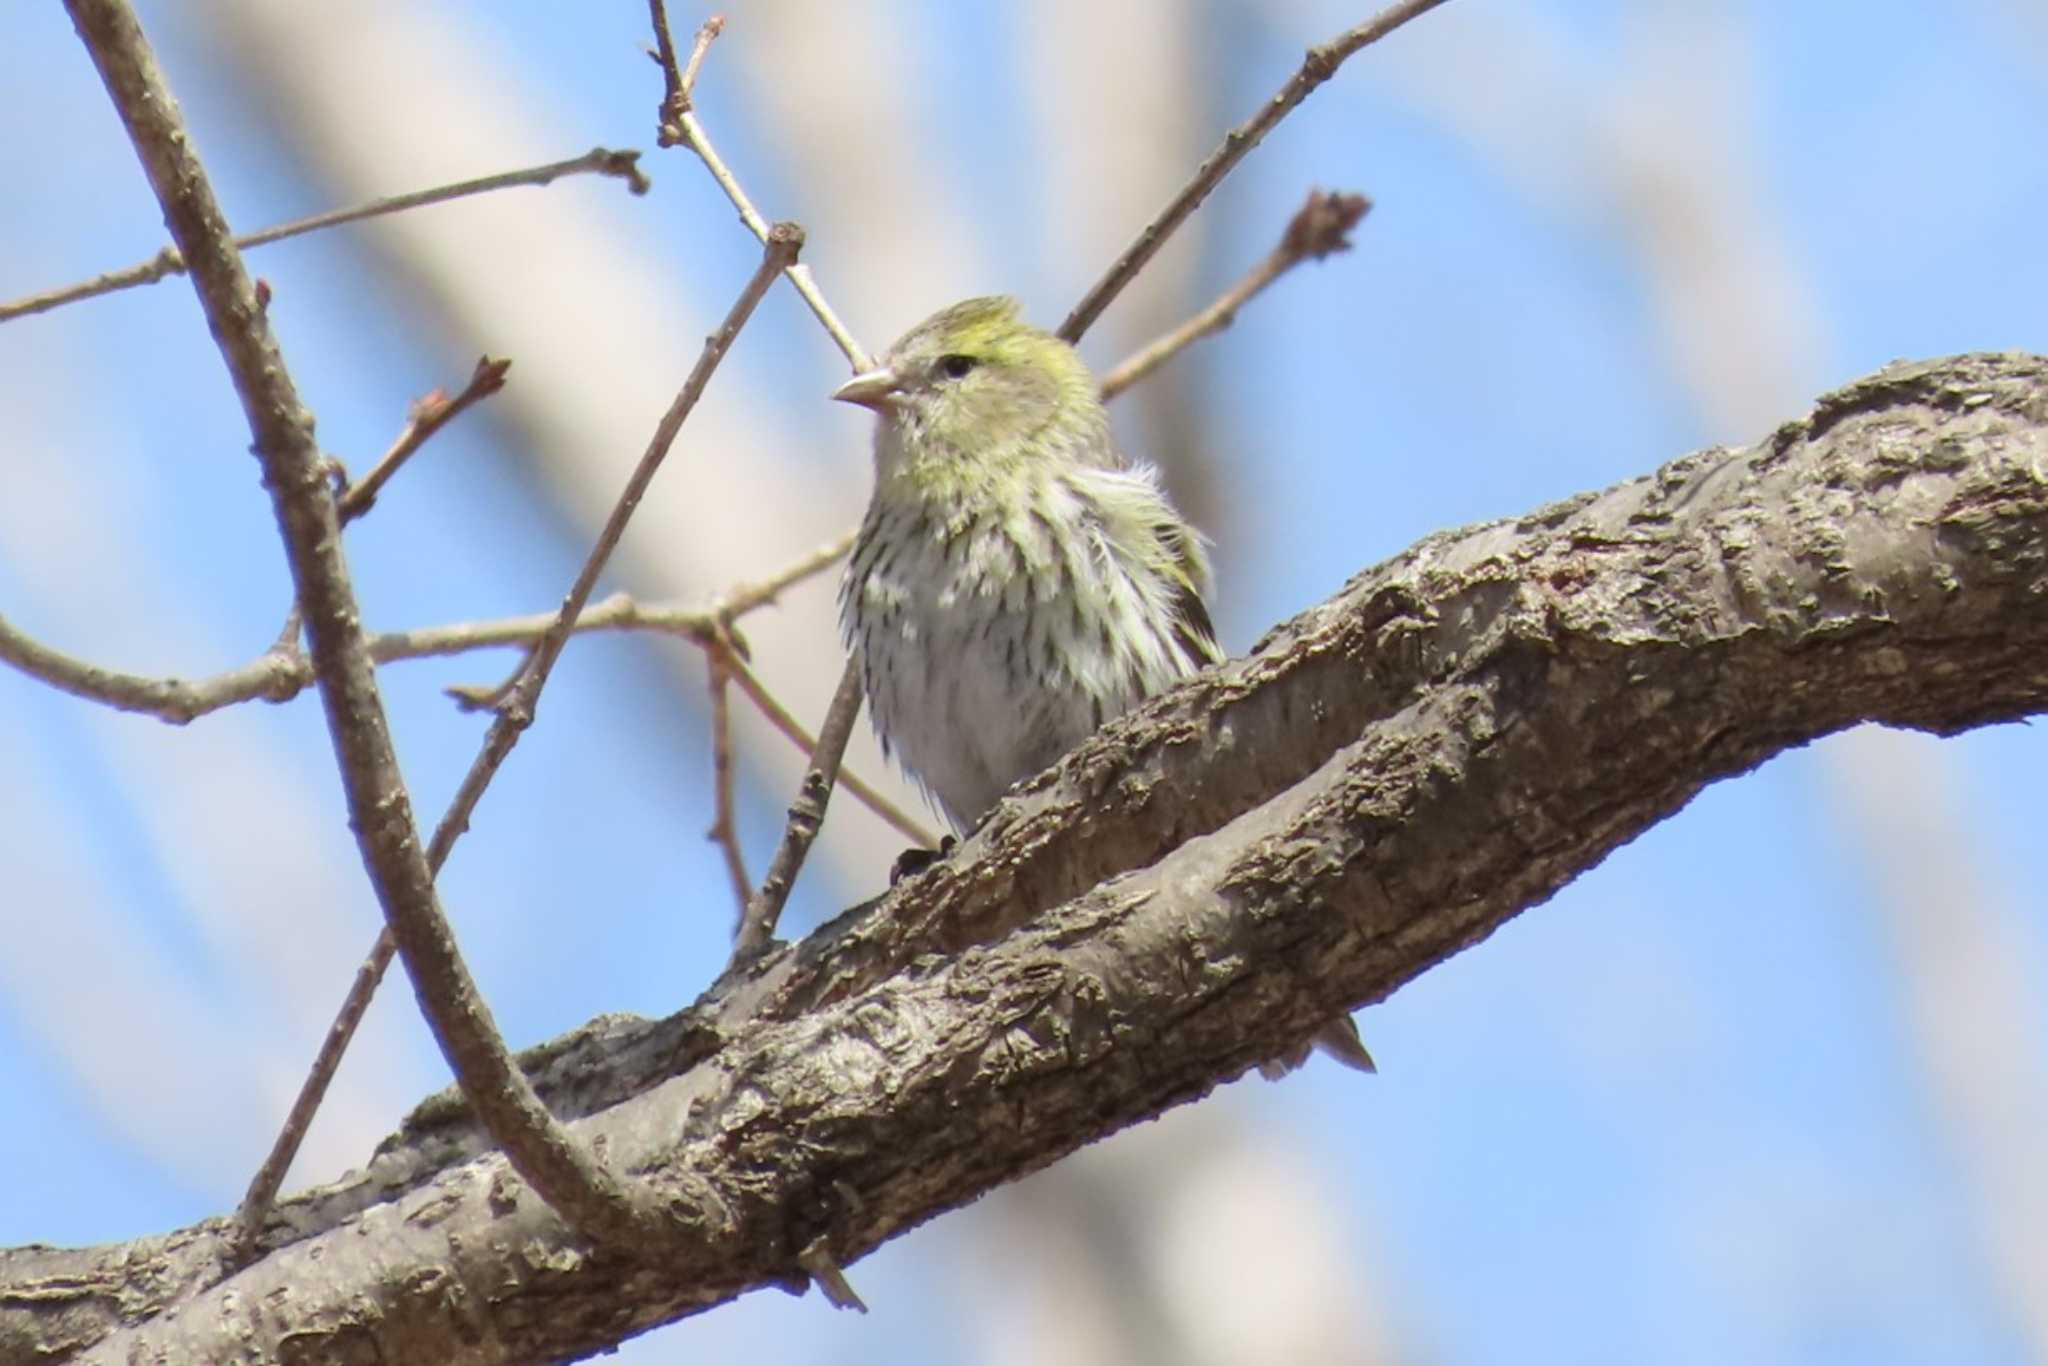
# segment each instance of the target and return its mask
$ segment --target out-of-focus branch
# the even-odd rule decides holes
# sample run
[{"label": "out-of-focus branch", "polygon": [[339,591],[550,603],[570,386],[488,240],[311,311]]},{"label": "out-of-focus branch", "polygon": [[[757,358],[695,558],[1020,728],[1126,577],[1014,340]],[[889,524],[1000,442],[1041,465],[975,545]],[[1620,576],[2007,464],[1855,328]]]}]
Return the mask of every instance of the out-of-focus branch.
[{"label": "out-of-focus branch", "polygon": [[[645,194],[651,184],[637,166],[639,151],[596,148],[580,157],[376,200],[350,208],[322,213],[234,238],[235,247],[245,250],[335,226],[469,196],[522,186],[544,186],[566,176],[591,173],[623,179],[633,194]],[[187,269],[182,255],[177,247],[166,247],[149,261],[79,283],[0,304],[0,321],[50,310],[80,300],[159,281]]]},{"label": "out-of-focus branch", "polygon": [[705,648],[713,765],[713,821],[705,836],[720,849],[735,896],[738,917],[743,919],[752,888],[737,830],[734,791],[734,767],[731,738],[729,686],[734,645],[730,640],[717,640]]},{"label": "out-of-focus branch", "polygon": [[[649,446],[621,494],[559,612],[536,643],[522,667],[486,702],[498,712],[493,735],[502,724],[515,734],[530,723],[531,712],[539,690],[556,661],[612,553],[690,411],[694,408],[711,376],[776,274],[784,272],[801,247],[805,236],[799,224],[777,222],[764,239],[763,262],[717,332],[709,338],[697,364],[660,422]],[[485,703],[479,695],[469,700]]]},{"label": "out-of-focus branch", "polygon": [[1371,200],[1362,194],[1312,190],[1303,206],[1293,215],[1274,249],[1205,308],[1179,326],[1145,346],[1103,376],[1100,393],[1105,400],[1112,399],[1154,371],[1192,343],[1230,326],[1240,308],[1298,264],[1351,249],[1349,234],[1371,208]]},{"label": "out-of-focus branch", "polygon": [[1365,22],[1308,51],[1300,68],[1252,117],[1228,132],[1219,146],[1169,204],[1144,229],[1062,323],[1057,335],[1070,343],[1077,342],[1108,305],[1151,259],[1166,240],[1252,149],[1352,55],[1441,4],[1446,0],[1403,0]]}]

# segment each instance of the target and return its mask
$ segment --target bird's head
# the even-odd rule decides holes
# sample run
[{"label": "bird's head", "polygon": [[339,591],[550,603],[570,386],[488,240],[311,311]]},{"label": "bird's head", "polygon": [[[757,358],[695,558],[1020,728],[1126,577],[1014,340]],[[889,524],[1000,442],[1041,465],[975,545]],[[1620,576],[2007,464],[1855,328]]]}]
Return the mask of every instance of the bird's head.
[{"label": "bird's head", "polygon": [[854,377],[834,392],[833,398],[873,408],[894,443],[923,457],[944,460],[997,459],[1038,449],[1065,448],[1101,429],[1104,419],[1095,381],[1071,346],[1019,319],[1017,301],[1006,296],[970,299],[942,310],[901,337],[874,368]]}]

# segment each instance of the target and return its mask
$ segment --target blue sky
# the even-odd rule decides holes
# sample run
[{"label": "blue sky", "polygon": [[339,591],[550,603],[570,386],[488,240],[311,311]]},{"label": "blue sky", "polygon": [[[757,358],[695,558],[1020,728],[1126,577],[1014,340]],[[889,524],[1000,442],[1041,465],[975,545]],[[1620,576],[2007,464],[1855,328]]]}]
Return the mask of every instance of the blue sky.
[{"label": "blue sky", "polygon": [[[2048,1356],[2048,1167],[2031,1138],[2048,1119],[2048,901],[2039,889],[2039,729],[2011,725],[1944,742],[1867,731],[1818,743],[1716,788],[1553,898],[1360,1018],[1384,1071],[1369,1082],[1320,1062],[1278,1086],[1251,1080],[898,1240],[850,1272],[874,1312],[859,1319],[769,1292],[640,1340],[627,1357],[821,1361],[1243,1360],[2029,1362]],[[1218,627],[1233,650],[1425,533],[1615,483],[1705,444],[1746,442],[1890,358],[2048,347],[2048,14],[2019,0],[1783,6],[1455,1],[1352,62],[1256,152],[1083,346],[1105,366],[1256,260],[1309,185],[1364,190],[1377,202],[1351,253],[1297,272],[1116,412],[1216,539]],[[514,358],[509,392],[438,437],[347,539],[368,619],[381,630],[536,611],[557,600],[658,414],[757,254],[695,162],[654,148],[642,5],[205,3],[141,10],[237,227],[614,145],[646,148],[651,196],[588,178],[471,201],[252,253],[324,446],[364,470],[427,387],[458,384],[480,352]],[[163,1230],[231,1207],[377,924],[347,834],[317,705],[250,706],[178,727],[111,713],[0,672],[0,1031],[2,1242],[90,1243]],[[1285,0],[960,6],[736,4],[699,88],[703,118],[766,213],[803,220],[818,281],[871,349],[955,297],[1006,290],[1051,325],[1219,136],[1359,10]],[[0,325],[6,495],[0,499],[0,613],[49,642],[116,668],[200,676],[260,652],[283,620],[283,562],[237,408],[188,287],[175,281]],[[443,878],[464,946],[515,1043],[538,1042],[605,1010],[662,1014],[690,1001],[721,963],[732,910],[710,823],[703,663],[673,641],[581,639]],[[775,290],[715,382],[603,588],[696,601],[773,570],[857,518],[868,474],[863,416],[822,399],[845,371],[792,294]],[[0,14],[0,298],[145,259],[162,224],[84,55],[55,6]],[[353,1166],[445,1070],[396,982],[345,1068],[294,1184]],[[389,667],[388,702],[420,810],[439,812],[482,734],[438,689],[500,676],[508,654]],[[745,623],[762,677],[813,721],[836,671],[828,578]],[[799,928],[872,891],[902,841],[842,801],[793,911]],[[798,760],[752,721],[742,728],[742,831],[758,877]]]}]

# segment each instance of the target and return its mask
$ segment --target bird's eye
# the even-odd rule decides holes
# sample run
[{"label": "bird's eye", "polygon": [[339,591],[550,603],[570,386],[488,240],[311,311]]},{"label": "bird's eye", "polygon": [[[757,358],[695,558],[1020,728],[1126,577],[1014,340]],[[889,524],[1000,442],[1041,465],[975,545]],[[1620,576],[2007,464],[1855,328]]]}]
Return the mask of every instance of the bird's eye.
[{"label": "bird's eye", "polygon": [[955,353],[942,356],[937,364],[941,374],[950,379],[961,379],[977,367],[978,362],[976,358],[968,355]]}]

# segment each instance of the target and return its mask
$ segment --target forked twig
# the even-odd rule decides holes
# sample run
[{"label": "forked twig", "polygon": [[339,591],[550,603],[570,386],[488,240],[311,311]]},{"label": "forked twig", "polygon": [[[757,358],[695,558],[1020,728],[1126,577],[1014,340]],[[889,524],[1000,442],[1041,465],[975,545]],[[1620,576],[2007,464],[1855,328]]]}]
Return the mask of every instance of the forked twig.
[{"label": "forked twig", "polygon": [[[246,664],[200,680],[149,677],[107,669],[46,646],[0,617],[0,660],[66,693],[121,710],[150,715],[172,724],[184,724],[218,710],[252,700],[289,701],[314,683],[312,664],[293,645],[296,629],[282,635],[279,643]],[[805,555],[761,582],[736,586],[707,607],[642,603],[621,592],[585,609],[574,632],[637,630],[666,633],[700,642],[708,632],[774,600],[789,587],[824,570],[845,555],[853,537],[850,533]],[[552,612],[383,633],[370,637],[371,656],[378,664],[459,654],[483,648],[533,645],[556,618]]]},{"label": "forked twig", "polygon": [[1056,334],[1070,343],[1077,342],[1108,305],[1138,273],[1186,218],[1251,150],[1353,54],[1441,4],[1446,0],[1402,0],[1369,20],[1308,51],[1302,65],[1252,117],[1231,130],[1185,186],[1139,234],[1065,319]]},{"label": "forked twig", "polygon": [[862,682],[858,656],[849,657],[789,815],[780,844],[759,891],[747,905],[734,948],[735,962],[766,949],[808,850],[821,827],[844,752],[862,701]]},{"label": "forked twig", "polygon": [[[708,338],[698,361],[663,417],[553,622],[541,634],[508,689],[477,757],[431,839],[427,853],[429,869],[436,875],[488,785],[531,720],[541,691],[596,582],[684,422],[769,285],[801,248],[803,233],[795,224],[777,224],[768,236],[762,260],[718,330]],[[389,931],[381,935],[366,959],[291,1113],[310,1124],[355,1026],[390,960]],[[238,1213],[245,1247],[251,1247],[304,1131],[288,1124],[257,1176]],[[620,1207],[604,1218],[614,1234],[649,1232],[631,1209]],[[615,1189],[596,1189],[596,1180],[610,1180],[598,1169],[590,1195],[617,1203]],[[511,1146],[493,1125],[492,1131],[525,1174]],[[555,1125],[542,1106],[535,1126]],[[552,1142],[570,1143],[565,1134]]]},{"label": "forked twig", "polygon": [[479,359],[466,386],[451,398],[438,388],[416,401],[398,438],[366,475],[348,484],[338,499],[337,514],[344,526],[369,510],[382,488],[424,443],[468,408],[502,390],[512,361],[485,356]]},{"label": "forked twig", "polygon": [[[650,15],[657,37],[657,50],[649,54],[664,72],[665,92],[658,113],[658,146],[686,146],[697,155],[738,212],[742,222],[756,238],[765,241],[769,227],[711,143],[694,113],[691,92],[705,53],[724,27],[723,16],[714,16],[698,29],[686,70],[677,66],[664,0],[649,0]],[[872,359],[847,330],[815,284],[806,265],[795,263],[784,274],[857,373],[870,367]]]},{"label": "forked twig", "polygon": [[[759,892],[748,904],[736,942],[735,957],[764,947],[822,820],[861,701],[858,656],[849,657],[839,688],[812,751],[810,764],[770,870]],[[722,30],[724,19],[714,16],[698,30],[686,68],[678,66],[664,0],[649,0],[650,18],[656,34],[656,50],[651,55],[664,72],[665,90],[658,114],[658,144],[664,146],[683,145],[694,151],[735,207],[748,230],[763,238],[767,225],[711,143],[692,107],[692,88],[706,51]],[[785,275],[857,372],[868,368],[872,360],[839,319],[803,265],[792,262]]]},{"label": "forked twig", "polygon": [[1364,195],[1312,190],[1303,206],[1292,216],[1279,242],[1269,254],[1201,311],[1126,359],[1105,375],[1100,386],[1103,400],[1110,400],[1147,376],[1194,342],[1230,326],[1240,308],[1298,264],[1350,249],[1349,233],[1371,208],[1371,201]]}]

